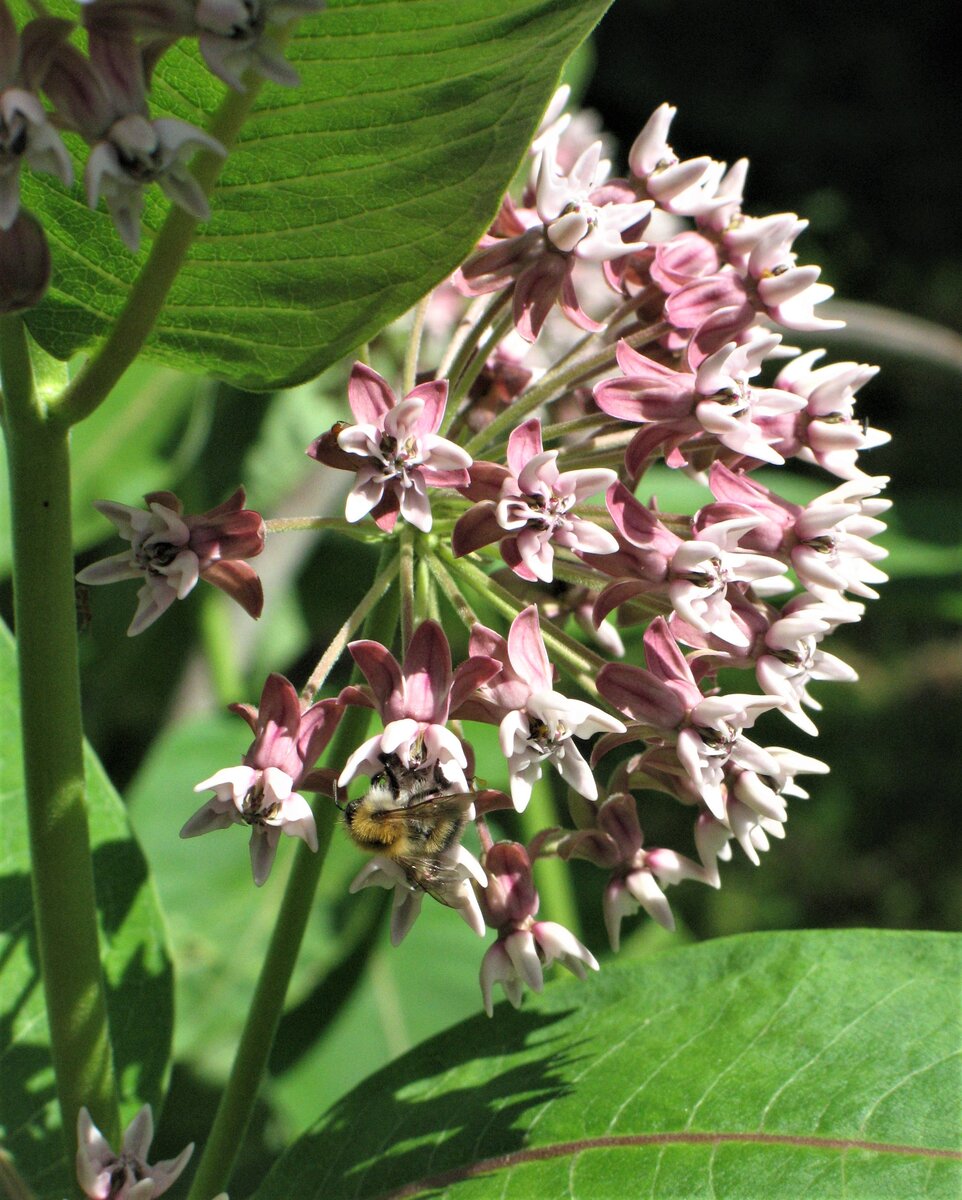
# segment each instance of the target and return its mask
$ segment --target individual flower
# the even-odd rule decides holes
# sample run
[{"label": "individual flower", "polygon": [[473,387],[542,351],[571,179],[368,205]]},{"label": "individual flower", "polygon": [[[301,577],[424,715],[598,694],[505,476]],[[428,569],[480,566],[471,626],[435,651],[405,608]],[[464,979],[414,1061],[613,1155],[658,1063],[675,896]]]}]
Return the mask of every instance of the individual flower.
[{"label": "individual flower", "polygon": [[696,330],[718,313],[725,313],[724,325],[729,336],[749,326],[758,314],[790,329],[804,331],[835,329],[842,327],[845,322],[816,316],[814,307],[833,296],[833,288],[818,282],[821,270],[818,266],[798,266],[792,246],[795,239],[809,224],[790,212],[759,219],[743,220],[734,235],[722,238],[730,264],[714,275],[694,280],[672,294],[665,303],[665,317],[676,330]]},{"label": "individual flower", "polygon": [[694,835],[699,857],[713,886],[719,886],[718,861],[731,861],[731,841],[736,840],[753,865],[759,865],[759,855],[769,848],[769,837],[784,838],[784,826],[788,816],[785,797],[807,798],[808,794],[794,780],[799,773],[827,774],[830,768],[821,761],[781,747],[767,747],[766,752],[775,766],[774,773],[761,775],[754,771],[732,768],[727,772],[723,812],[718,814],[706,810],[700,813]]},{"label": "individual flower", "polygon": [[[455,910],[478,936],[483,936],[484,922],[477,900],[474,884],[484,887],[488,881],[486,873],[474,855],[459,843],[446,849],[431,862],[435,877],[431,885],[431,895],[440,902]],[[390,936],[393,945],[399,945],[419,915],[426,891],[412,880],[400,864],[385,855],[375,855],[366,863],[349,887],[351,895],[366,887],[374,886],[393,890]]]},{"label": "individual flower", "polygon": [[314,441],[306,453],[326,465],[356,471],[356,481],[347,499],[345,517],[354,524],[370,512],[378,527],[390,533],[399,515],[423,532],[431,531],[432,515],[426,491],[427,486],[456,487],[467,484],[471,458],[461,447],[437,434],[444,415],[447,396],[447,381],[431,381],[417,386],[400,402],[383,377],[363,363],[354,363],[349,383],[348,400],[357,424],[337,426]]},{"label": "individual flower", "polygon": [[162,1195],[175,1183],[192,1155],[194,1144],[190,1143],[176,1158],[151,1165],[146,1161],[153,1134],[152,1108],[147,1104],[139,1110],[124,1133],[121,1152],[115,1153],[94,1123],[86,1107],[81,1108],[78,1117],[76,1167],[78,1183],[89,1200],[151,1200]]},{"label": "individual flower", "polygon": [[782,698],[737,693],[705,696],[699,688],[691,668],[662,617],[655,618],[644,637],[648,669],[620,663],[607,663],[598,674],[597,687],[605,698],[633,720],[626,734],[604,737],[595,747],[594,760],[619,745],[640,737],[652,747],[661,768],[670,775],[673,771],[714,815],[724,820],[724,771],[731,766],[770,775],[778,772],[773,757],[742,734],[762,712],[783,706]]},{"label": "individual flower", "polygon": [[804,398],[779,388],[759,388],[750,382],[780,341],[779,335],[759,334],[743,344],[728,342],[706,357],[700,357],[693,342],[688,349],[688,371],[677,371],[635,351],[623,341],[619,342],[616,353],[623,377],[601,381],[593,391],[598,408],[612,417],[644,425],[628,446],[625,461],[630,478],[637,479],[655,450],[663,450],[668,466],[681,467],[702,447],[721,447],[737,460],[744,458],[780,465],[785,459],[770,443],[764,421],[797,412],[805,406]]},{"label": "individual flower", "polygon": [[422,621],[411,638],[402,667],[385,647],[373,641],[354,641],[348,646],[353,658],[368,681],[370,691],[351,686],[341,691],[340,702],[377,708],[385,725],[382,732],[367,740],[350,755],[338,779],[338,788],[346,788],[359,773],[374,777],[382,772],[385,756],[396,755],[405,769],[439,767],[445,781],[461,791],[469,791],[465,772],[468,762],[461,740],[445,726],[450,712],[457,709],[477,687],[497,673],[500,664],[482,653],[474,653],[453,672],[450,649],[442,627],[435,621]]},{"label": "individual flower", "polygon": [[606,181],[611,164],[601,160],[602,142],[596,141],[583,151],[566,173],[559,169],[557,138],[545,139],[536,168],[535,209],[518,209],[507,197],[491,232],[463,265],[456,279],[467,295],[480,295],[511,286],[514,321],[519,334],[528,341],[535,341],[556,300],[567,318],[580,328],[594,332],[602,327],[582,310],[574,285],[574,268],[577,261],[599,264],[643,245],[634,234],[654,207],[650,201],[637,202],[628,185]]},{"label": "individual flower", "polygon": [[181,838],[194,837],[238,823],[251,827],[250,852],[254,882],[259,887],[268,879],[281,835],[300,837],[312,851],[317,851],[317,835],[311,806],[297,789],[331,792],[331,773],[314,769],[315,762],[328,743],[339,720],[343,707],[335,700],[322,700],[305,709],[288,679],[273,673],[265,682],[258,709],[244,703],[229,706],[248,723],[255,737],[238,767],[224,768],[194,787],[196,793],[211,789],[216,793],[182,826]]},{"label": "individual flower", "polygon": [[645,850],[634,798],[625,792],[610,796],[594,813],[594,825],[568,834],[559,843],[557,849],[562,859],[583,858],[611,872],[604,896],[603,909],[606,928],[613,951],[619,950],[621,923],[625,916],[634,915],[640,907],[669,931],[674,929],[674,919],[662,887],[689,879],[708,883],[708,875],[703,867],[671,850],[655,847]]},{"label": "individual flower", "polygon": [[527,806],[535,783],[543,776],[543,763],[550,760],[566,782],[587,799],[595,800],[598,793],[593,774],[574,742],[573,737],[587,738],[598,732],[617,733],[625,730],[623,722],[585,701],[570,699],[553,689],[553,672],[543,641],[537,607],[532,604],[513,620],[507,640],[485,626],[474,625],[469,644],[472,655],[487,656],[501,664],[501,673],[478,688],[478,696],[462,707],[462,715],[498,723],[501,749],[508,761],[511,799],[518,812]]},{"label": "individual flower", "polygon": [[242,78],[247,71],[284,86],[297,87],[301,79],[283,55],[283,30],[296,19],[321,11],[326,0],[90,0],[85,2],[84,23],[88,29],[104,36],[151,34],[166,38],[196,35],[201,53],[208,68],[231,87],[240,92],[247,91]]},{"label": "individual flower", "polygon": [[890,439],[889,433],[872,428],[854,416],[855,392],[877,373],[878,367],[852,362],[831,363],[816,368],[815,364],[825,351],[814,350],[789,362],[779,373],[775,381],[776,388],[798,394],[806,400],[806,407],[796,412],[767,418],[761,422],[774,448],[786,458],[796,456],[804,461],[814,463],[844,480],[867,478],[856,462],[861,452],[886,444]]},{"label": "individual flower", "polygon": [[633,179],[638,185],[641,195],[650,199],[665,211],[678,215],[701,216],[726,203],[716,192],[725,167],[706,157],[680,161],[666,139],[677,109],[663,102],[654,112],[638,135],[629,152],[628,159]]},{"label": "individual flower", "polygon": [[261,554],[265,541],[264,523],[259,513],[245,508],[246,494],[241,486],[224,503],[202,514],[184,516],[180,499],[167,490],[145,494],[146,510],[110,501],[96,501],[94,506],[116,526],[121,537],[131,543],[130,549],[83,568],[75,578],[86,585],[106,584],[128,579],[145,579],[138,595],[138,606],[127,636],[136,636],[150,625],[177,599],[183,599],[202,577],[222,590],[256,619],[263,609],[263,590],[255,571],[243,560]]},{"label": "individual flower", "polygon": [[622,483],[614,483],[607,493],[608,508],[624,541],[642,553],[633,560],[638,578],[621,578],[603,590],[595,601],[594,616],[598,622],[613,609],[640,594],[665,594],[678,617],[693,628],[711,634],[734,647],[748,646],[749,638],[732,608],[746,586],[779,580],[787,568],[780,560],[741,548],[738,543],[762,518],[740,511],[725,522],[718,522],[703,529],[695,517],[692,539],[684,540],[666,527],[650,509],[640,503]]},{"label": "individual flower", "polygon": [[802,704],[819,711],[822,706],[807,692],[808,683],[815,681],[855,681],[858,677],[856,672],[839,658],[821,649],[817,643],[833,629],[830,621],[824,618],[817,607],[807,607],[794,611],[787,605],[778,619],[772,623],[764,636],[762,652],[758,654],[755,666],[757,681],[767,694],[781,697],[784,702],[781,710],[786,717],[800,728],[813,735],[818,733],[817,727],[802,709]]},{"label": "individual flower", "polygon": [[614,471],[602,468],[560,472],[557,465],[558,450],[543,451],[540,420],[532,418],[514,429],[508,440],[506,468],[493,463],[477,463],[471,471],[471,485],[461,490],[477,503],[458,520],[451,539],[455,556],[461,556],[499,539],[501,552],[508,565],[524,580],[553,581],[554,544],[581,554],[611,554],[619,548],[614,536],[600,526],[573,513],[574,505],[609,486],[617,477]]},{"label": "individual flower", "polygon": [[888,551],[869,540],[886,530],[885,523],[877,518],[891,506],[891,502],[878,496],[888,481],[886,477],[858,476],[803,506],[789,502],[740,472],[733,472],[720,463],[714,463],[708,479],[713,493],[722,503],[710,508],[721,519],[737,511],[754,513],[761,518],[742,538],[745,546],[780,558],[792,566],[804,588],[820,600],[834,605],[844,591],[871,600],[879,595],[871,585],[887,581],[887,577],[874,563],[886,557]]},{"label": "individual flower", "polygon": [[581,979],[585,978],[587,968],[598,970],[599,964],[589,950],[566,928],[554,922],[535,920],[539,907],[539,897],[534,887],[528,853],[521,844],[501,841],[491,846],[484,855],[484,865],[489,881],[479,896],[485,923],[498,931],[497,939],[484,955],[480,973],[480,981],[485,1011],[493,1016],[493,985],[499,983],[511,1004],[518,1009],[525,984],[537,993],[544,989],[544,968],[557,961]]},{"label": "individual flower", "polygon": [[226,150],[218,141],[189,123],[175,118],[150,119],[146,101],[151,49],[138,47],[131,36],[89,34],[87,59],[68,42],[60,46],[52,59],[44,86],[63,120],[93,146],[84,175],[88,204],[95,209],[102,195],[117,229],[127,248],[136,253],[140,243],[144,188],[155,181],[169,199],[199,221],[209,220],[210,210],[203,189],[188,169],[187,160],[200,148],[225,156]]},{"label": "individual flower", "polygon": [[21,165],[26,162],[36,171],[52,174],[68,187],[72,181],[72,167],[68,153],[38,97],[49,62],[55,50],[70,32],[71,23],[55,18],[45,17],[29,22],[19,34],[5,0],[0,0],[0,232],[11,230],[19,210],[19,177]]}]

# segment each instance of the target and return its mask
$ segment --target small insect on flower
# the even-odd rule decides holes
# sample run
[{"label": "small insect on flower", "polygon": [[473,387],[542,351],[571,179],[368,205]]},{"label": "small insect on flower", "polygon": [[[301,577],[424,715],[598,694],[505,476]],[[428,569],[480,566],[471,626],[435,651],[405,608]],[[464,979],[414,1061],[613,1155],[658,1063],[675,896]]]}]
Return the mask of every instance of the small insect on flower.
[{"label": "small insect on flower", "polygon": [[406,766],[396,754],[381,754],[384,770],[373,777],[366,794],[343,807],[347,833],[360,848],[390,859],[402,868],[410,886],[421,889],[445,905],[452,905],[450,887],[463,883],[465,872],[450,855],[458,846],[477,793],[451,791],[453,784],[446,779],[438,763],[418,767]]}]

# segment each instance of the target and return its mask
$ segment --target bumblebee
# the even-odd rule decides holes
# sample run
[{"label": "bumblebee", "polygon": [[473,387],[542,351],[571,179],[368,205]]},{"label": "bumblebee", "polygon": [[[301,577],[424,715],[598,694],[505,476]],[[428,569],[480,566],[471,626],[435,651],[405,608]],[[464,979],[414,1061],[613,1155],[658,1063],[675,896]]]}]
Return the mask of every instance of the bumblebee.
[{"label": "bumblebee", "polygon": [[464,875],[444,856],[459,845],[476,792],[454,792],[438,764],[418,768],[405,766],[396,754],[381,755],[384,769],[371,779],[370,788],[364,796],[347,804],[344,809],[344,822],[349,835],[360,848],[389,858],[401,867],[411,885],[421,889],[445,904],[445,887],[462,882]]}]

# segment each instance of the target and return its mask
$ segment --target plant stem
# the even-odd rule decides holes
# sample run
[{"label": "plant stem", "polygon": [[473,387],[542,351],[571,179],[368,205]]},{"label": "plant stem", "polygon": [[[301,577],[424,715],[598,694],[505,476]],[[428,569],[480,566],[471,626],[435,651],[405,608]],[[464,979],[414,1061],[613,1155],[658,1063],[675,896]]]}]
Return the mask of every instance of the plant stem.
[{"label": "plant stem", "polygon": [[[569,636],[553,622],[542,616],[540,620],[541,631],[546,647],[557,656],[560,667],[583,688],[592,695],[597,696],[595,677],[606,661]],[[444,547],[439,547],[439,555],[447,568],[455,577],[459,577],[477,593],[485,598],[504,614],[512,619],[526,607],[525,603],[514,596],[473,563],[464,558],[457,559]]]},{"label": "plant stem", "polygon": [[[557,857],[544,857],[536,860],[535,871],[540,902],[539,914],[541,918],[556,921],[580,938],[581,932],[581,921],[573,886],[570,866]],[[566,786],[562,778],[554,771],[549,771],[537,786],[536,796],[542,792],[550,792],[551,816],[545,817],[546,805],[531,803],[516,818],[520,824],[523,842],[528,843],[558,816],[554,802],[559,794],[563,794]]]},{"label": "plant stem", "polygon": [[[458,382],[475,352],[484,334],[509,299],[509,293],[503,292],[494,297],[479,316],[476,322],[460,343],[457,352],[449,362],[447,355],[438,369],[438,377],[447,377],[450,381],[453,389],[457,388]],[[456,414],[454,405],[448,405],[444,419],[438,432],[443,436],[450,427]]]},{"label": "plant stem", "polygon": [[306,516],[302,517],[276,518],[265,521],[265,528],[268,533],[278,533],[295,531],[330,530],[367,543],[383,541],[383,536],[379,530],[372,531],[370,525],[354,525],[339,517]]},{"label": "plant stem", "polygon": [[393,555],[385,566],[378,570],[375,579],[366,593],[331,641],[301,692],[301,699],[310,702],[320,689],[353,635],[377,604],[399,572],[399,556]]},{"label": "plant stem", "polygon": [[[171,208],[154,242],[147,260],[131,288],[124,306],[104,341],[52,409],[55,420],[68,427],[87,417],[103,402],[123,373],[139,354],[154,326],[191,246],[199,221],[177,206]],[[260,90],[260,82],[246,79],[247,89],[243,94],[230,90],[212,121],[209,132],[229,150],[233,144]],[[193,173],[207,196],[212,191],[223,165],[223,157],[203,149],[194,160]]]},{"label": "plant stem", "polygon": [[[585,381],[616,362],[615,348],[610,345],[593,354],[573,359],[566,366],[548,371],[536,385],[524,393],[465,445],[466,451],[476,457],[480,450],[501,438],[538,407],[561,394],[576,382]],[[625,339],[633,347],[646,344],[661,335],[665,327],[662,322]]]},{"label": "plant stem", "polygon": [[426,558],[427,565],[437,583],[461,621],[469,631],[478,623],[478,618],[469,604],[441,561],[432,554]]},{"label": "plant stem", "polygon": [[74,1132],[79,1107],[86,1104],[97,1124],[114,1144],[119,1133],[118,1099],[111,1052],[97,929],[97,915],[85,795],[73,553],[71,531],[68,430],[52,425],[34,394],[25,331],[19,317],[0,318],[0,371],[3,380],[13,531],[14,610],[18,647],[22,732],[35,920],[64,1141],[71,1160],[75,1149]]},{"label": "plant stem", "polygon": [[415,306],[412,330],[406,349],[403,368],[402,383],[402,394],[406,395],[415,387],[418,361],[425,317],[431,296],[430,292]]},{"label": "plant stem", "polygon": [[[315,811],[319,847],[316,855],[300,842],[231,1070],[187,1200],[208,1200],[226,1187],[254,1107],[306,927],[338,813],[333,803],[325,799]],[[348,708],[331,743],[327,761],[339,767],[363,737],[371,714],[366,708]]]},{"label": "plant stem", "polygon": [[400,602],[402,658],[406,653],[415,629],[415,590],[414,586],[415,562],[413,529],[406,526],[400,532]]}]

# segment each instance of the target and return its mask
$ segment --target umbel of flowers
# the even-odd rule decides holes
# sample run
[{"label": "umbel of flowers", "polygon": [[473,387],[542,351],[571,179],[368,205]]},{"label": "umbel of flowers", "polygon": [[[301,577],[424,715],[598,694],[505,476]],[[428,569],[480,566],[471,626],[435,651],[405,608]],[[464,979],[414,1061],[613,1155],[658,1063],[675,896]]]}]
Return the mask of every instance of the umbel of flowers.
[{"label": "umbel of flowers", "polygon": [[[817,735],[818,685],[856,674],[824,644],[837,627],[860,619],[879,582],[884,479],[862,469],[862,454],[888,440],[856,413],[856,395],[876,368],[796,351],[783,338],[837,327],[819,308],[832,292],[794,250],[807,222],[790,213],[755,216],[742,207],[748,164],[676,156],[668,140],[675,109],[660,105],[628,151],[626,174],[615,178],[602,146],[566,113],[562,89],[535,134],[526,183],[504,201],[482,242],[420,308],[401,374],[384,351],[352,368],[342,419],[307,448],[320,467],[349,477],[344,519],[297,521],[382,543],[382,571],[299,693],[278,673],[267,679],[259,707],[233,705],[255,734],[240,764],[218,768],[197,789],[212,794],[181,831],[186,838],[240,823],[250,828],[254,882],[267,881],[283,833],[314,849],[317,805],[339,804],[357,844],[373,853],[351,886],[393,890],[392,940],[402,941],[427,900],[453,908],[479,936],[497,931],[479,967],[485,1008],[497,982],[514,1005],[555,960],[579,975],[599,964],[575,934],[541,913],[536,883],[541,859],[585,859],[600,868],[599,896],[612,948],[618,949],[624,921],[640,911],[673,928],[667,889],[688,880],[717,888],[735,846],[753,863],[785,829],[801,777],[829,770],[820,760],[777,744],[779,726]],[[171,36],[198,37],[207,64],[234,87],[247,68],[293,84],[270,31],[295,8],[243,7],[95,0],[83,11],[90,38],[86,57],[66,41],[64,23],[37,19],[18,33],[0,1],[0,212],[6,247],[32,236],[16,197],[22,166],[70,177],[55,126],[69,123],[93,146],[85,177],[91,203],[103,195],[125,242],[137,246],[142,188],[153,181],[200,219],[208,206],[183,163],[187,149],[218,150],[199,130],[149,118],[150,70]],[[239,490],[219,508],[191,517],[171,493],[148,494],[145,509],[99,503],[131,548],[81,572],[84,583],[141,579],[134,635],[205,577],[259,616],[264,596],[249,560],[290,522],[263,522]],[[318,762],[347,710],[367,707],[382,725],[323,768]],[[691,816],[687,845],[649,845],[645,818],[661,804],[680,804]],[[704,487],[695,512],[664,512],[650,481],[667,468]],[[797,460],[828,478],[806,503],[781,496],[775,472]],[[399,637],[357,637],[380,595],[399,588]],[[493,725],[500,756],[477,781],[472,729]],[[554,772],[569,793],[570,825],[546,808],[542,782]],[[328,674],[348,650],[359,681],[332,690]],[[15,279],[18,296],[30,295],[30,279]]]}]

